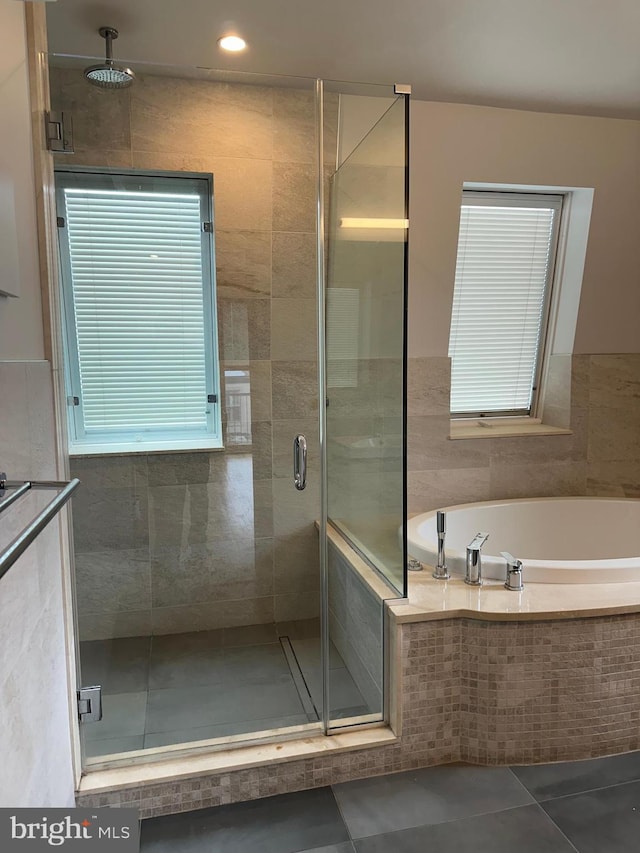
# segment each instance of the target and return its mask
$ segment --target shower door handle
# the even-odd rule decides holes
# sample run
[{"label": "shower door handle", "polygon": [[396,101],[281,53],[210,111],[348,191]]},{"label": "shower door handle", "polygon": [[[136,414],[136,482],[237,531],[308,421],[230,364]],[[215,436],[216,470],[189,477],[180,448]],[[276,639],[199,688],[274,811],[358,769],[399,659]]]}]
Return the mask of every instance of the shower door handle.
[{"label": "shower door handle", "polygon": [[304,435],[300,434],[294,438],[293,447],[293,460],[294,482],[295,488],[300,491],[305,489],[306,483],[306,467],[307,445],[306,439]]}]

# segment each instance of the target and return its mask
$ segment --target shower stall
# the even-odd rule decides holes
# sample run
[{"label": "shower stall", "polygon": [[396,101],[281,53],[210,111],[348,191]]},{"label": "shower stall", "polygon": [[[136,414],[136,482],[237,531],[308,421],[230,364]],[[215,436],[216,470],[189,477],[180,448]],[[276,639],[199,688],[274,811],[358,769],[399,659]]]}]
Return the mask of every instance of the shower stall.
[{"label": "shower stall", "polygon": [[134,82],[118,89],[90,85],[83,73],[97,58],[49,55],[51,108],[73,122],[73,143],[54,155],[61,310],[53,325],[62,342],[71,475],[82,482],[73,510],[78,687],[101,687],[102,719],[81,723],[85,770],[194,750],[224,749],[253,741],[333,732],[386,721],[385,602],[406,592],[405,481],[405,354],[408,96],[401,87],[353,84],[125,62]]}]

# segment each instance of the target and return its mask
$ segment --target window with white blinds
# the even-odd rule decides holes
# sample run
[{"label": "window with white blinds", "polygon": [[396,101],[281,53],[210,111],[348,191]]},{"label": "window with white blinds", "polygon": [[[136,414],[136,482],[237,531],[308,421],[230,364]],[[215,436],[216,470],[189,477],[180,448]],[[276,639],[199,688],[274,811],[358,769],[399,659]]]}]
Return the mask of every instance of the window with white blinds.
[{"label": "window with white blinds", "polygon": [[212,250],[211,207],[211,184],[208,178],[77,172],[56,173],[65,318],[72,451],[120,452],[129,449],[174,449],[219,446],[219,414],[214,340],[214,290]]},{"label": "window with white blinds", "polygon": [[534,406],[541,365],[541,354],[548,316],[562,197],[552,195],[476,192],[463,192],[449,349],[452,361],[451,410],[453,416],[530,415]]}]

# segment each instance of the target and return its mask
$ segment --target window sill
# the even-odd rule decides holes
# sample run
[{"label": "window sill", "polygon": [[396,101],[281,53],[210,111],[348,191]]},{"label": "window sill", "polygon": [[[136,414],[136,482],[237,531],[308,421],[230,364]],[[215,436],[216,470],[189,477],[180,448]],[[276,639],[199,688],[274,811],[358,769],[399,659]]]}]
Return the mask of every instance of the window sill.
[{"label": "window sill", "polygon": [[109,444],[101,443],[88,443],[81,445],[73,445],[69,447],[69,456],[73,458],[98,456],[125,455],[172,454],[186,452],[207,452],[224,451],[224,446],[221,439],[212,439],[207,441],[194,439],[173,441],[126,442]]},{"label": "window sill", "polygon": [[544,424],[534,418],[511,419],[498,418],[468,419],[451,419],[450,440],[475,439],[486,439],[504,437],[567,435],[572,435],[572,430]]}]

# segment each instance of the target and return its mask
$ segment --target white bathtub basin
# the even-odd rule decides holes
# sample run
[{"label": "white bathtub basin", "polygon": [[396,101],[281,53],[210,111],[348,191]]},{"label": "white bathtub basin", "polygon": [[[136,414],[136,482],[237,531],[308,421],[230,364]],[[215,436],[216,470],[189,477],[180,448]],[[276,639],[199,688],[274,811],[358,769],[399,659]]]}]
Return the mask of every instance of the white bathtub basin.
[{"label": "white bathtub basin", "polygon": [[[477,532],[489,533],[489,538],[482,549],[482,573],[484,578],[505,579],[505,560],[499,556],[501,551],[509,552],[523,562],[523,582],[546,583],[614,583],[640,580],[640,500],[609,498],[542,498],[488,502],[460,505],[446,508],[446,562],[450,572],[464,575],[467,546]],[[408,523],[408,550],[410,555],[431,566],[436,566],[437,555],[436,511],[414,516]]]}]

